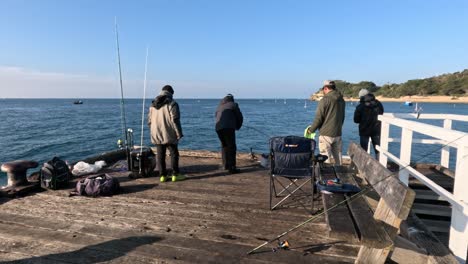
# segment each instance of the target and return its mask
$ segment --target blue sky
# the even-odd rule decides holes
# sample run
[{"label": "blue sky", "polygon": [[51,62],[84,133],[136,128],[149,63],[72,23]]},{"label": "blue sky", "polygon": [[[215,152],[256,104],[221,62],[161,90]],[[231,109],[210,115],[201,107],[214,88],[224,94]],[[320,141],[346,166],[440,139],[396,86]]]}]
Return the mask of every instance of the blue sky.
[{"label": "blue sky", "polygon": [[163,84],[173,84],[178,98],[218,98],[229,92],[243,98],[305,98],[319,88],[323,79],[339,79],[355,82],[363,80],[373,81],[380,85],[390,82],[398,82],[468,69],[468,1],[461,0],[447,1],[430,0],[396,1],[257,1],[253,0],[221,1],[196,0],[112,1],[65,1],[1,0],[0,5],[0,97],[77,97],[84,98],[119,97],[118,77],[115,46],[114,17],[118,18],[125,94],[127,97],[142,98],[145,52],[149,45],[149,84],[147,97],[153,97]]}]

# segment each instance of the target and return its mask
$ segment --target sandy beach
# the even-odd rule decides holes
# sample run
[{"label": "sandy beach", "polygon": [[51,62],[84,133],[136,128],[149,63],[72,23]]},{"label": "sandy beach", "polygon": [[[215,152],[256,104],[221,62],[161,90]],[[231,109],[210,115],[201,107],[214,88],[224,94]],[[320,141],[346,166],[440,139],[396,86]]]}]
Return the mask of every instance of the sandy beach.
[{"label": "sandy beach", "polygon": [[[468,96],[457,97],[447,96],[408,96],[397,98],[391,98],[379,96],[378,95],[377,99],[382,102],[404,102],[408,101],[413,102],[437,103],[468,103]],[[359,101],[359,99],[357,98],[352,98],[348,97],[344,99],[347,101]]]}]

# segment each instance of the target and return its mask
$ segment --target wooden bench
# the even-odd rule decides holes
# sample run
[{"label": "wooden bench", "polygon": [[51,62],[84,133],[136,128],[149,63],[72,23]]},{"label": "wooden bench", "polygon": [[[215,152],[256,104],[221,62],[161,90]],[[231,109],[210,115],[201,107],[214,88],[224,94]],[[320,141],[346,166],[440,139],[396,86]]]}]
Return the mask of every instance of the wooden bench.
[{"label": "wooden bench", "polygon": [[[351,160],[351,166],[337,166],[333,168],[335,175],[344,183],[357,184],[353,176],[357,171],[366,182],[363,188],[363,193],[374,192],[380,196],[375,212],[371,208],[362,195],[322,194],[325,210],[336,204],[344,200],[343,205],[328,212],[326,217],[330,236],[349,240],[359,239],[361,246],[355,263],[384,263],[393,247],[394,241],[398,233],[401,222],[407,218],[415,198],[415,193],[398,179],[397,175],[389,171],[373,158],[358,145],[351,142],[348,150]],[[325,168],[324,179],[332,177],[329,168]]]}]

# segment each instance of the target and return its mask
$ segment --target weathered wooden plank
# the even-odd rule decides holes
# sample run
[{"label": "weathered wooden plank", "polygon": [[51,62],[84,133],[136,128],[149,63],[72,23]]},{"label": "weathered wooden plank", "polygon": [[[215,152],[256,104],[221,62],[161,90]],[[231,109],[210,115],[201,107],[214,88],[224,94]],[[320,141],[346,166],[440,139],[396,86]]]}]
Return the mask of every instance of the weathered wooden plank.
[{"label": "weathered wooden plank", "polygon": [[[426,250],[429,256],[429,260],[428,263],[457,264],[458,262],[451,252],[447,249],[431,231],[427,229],[427,228],[415,214],[411,213],[406,221],[405,229],[402,230],[402,234],[417,245],[421,247]],[[406,228],[409,226],[411,228]]]},{"label": "weathered wooden plank", "polygon": [[410,241],[398,235],[395,240],[395,245],[393,250],[391,253],[390,259],[397,263],[425,264],[427,264],[428,260],[428,256],[426,251],[420,248],[416,245]]},{"label": "weathered wooden plank", "polygon": [[455,177],[455,172],[451,170],[448,168],[444,167],[439,164],[431,164],[417,163],[419,164],[415,164],[414,168],[419,171],[419,169],[430,169],[435,170],[445,175],[446,176],[453,178]]},{"label": "weathered wooden plank", "polygon": [[433,191],[431,190],[418,189],[414,189],[414,190],[416,194],[416,199],[428,200],[435,201],[446,201],[446,199],[442,197]]},{"label": "weathered wooden plank", "polygon": [[359,170],[360,174],[364,176],[369,184],[371,184],[374,189],[392,210],[395,213],[401,218],[405,219],[410,210],[415,197],[415,193],[400,181],[398,179],[395,173],[392,173],[382,166],[379,162],[374,159],[358,145],[352,142],[349,147],[348,153]]},{"label": "weathered wooden plank", "polygon": [[413,205],[412,211],[417,214],[421,214],[432,215],[450,217],[452,209],[448,206],[431,204],[422,204],[418,203]]},{"label": "weathered wooden plank", "polygon": [[[383,223],[375,220],[373,215],[374,213],[369,206],[362,196],[353,196],[355,197],[348,196],[348,205],[354,220],[358,228],[357,228],[361,243],[363,245],[374,248],[383,248],[393,245],[392,241],[386,232]],[[354,180],[352,174],[348,173],[337,173],[338,178],[340,178],[343,183],[352,184],[357,186],[357,184]]]},{"label": "weathered wooden plank", "polygon": [[365,263],[369,264],[380,263],[384,263],[386,260],[389,253],[390,253],[391,247],[390,247],[383,249],[370,248],[370,247],[363,246],[360,250],[356,259],[355,263]]},{"label": "weathered wooden plank", "polygon": [[[374,214],[374,218],[385,223],[385,229],[391,240],[395,238],[398,232],[401,223],[408,215],[415,199],[415,193],[400,181],[396,176],[374,159],[358,145],[352,142],[349,147],[348,152],[350,156],[360,173],[379,195],[380,199],[376,210]],[[358,254],[356,263],[384,263],[392,247],[392,245],[382,249],[374,248],[366,246],[362,246]]]},{"label": "weathered wooden plank", "polygon": [[426,226],[430,231],[435,232],[446,233],[448,234],[450,230],[450,221],[435,220],[427,219],[420,219]]},{"label": "weathered wooden plank", "polygon": [[[89,216],[88,218],[76,217],[73,222],[58,215],[53,219],[48,218],[47,216],[39,215],[35,217],[0,213],[1,217],[3,223],[8,224],[21,223],[26,226],[55,230],[69,230],[75,232],[85,232],[91,234],[109,234],[116,233],[115,229],[117,228],[122,231],[131,230],[135,230],[139,232],[163,233],[164,235],[169,229],[171,234],[215,241],[225,241],[225,237],[232,237],[232,244],[254,244],[268,239],[272,234],[292,225],[290,223],[262,225],[261,221],[254,223],[249,221],[251,225],[237,225],[238,222],[220,223],[214,223],[211,221],[193,221],[187,220],[181,223],[180,218],[152,219],[149,217],[141,219],[133,219],[127,218],[125,226],[117,223],[123,219],[114,219],[106,215],[100,216]],[[326,226],[322,225],[315,225],[311,224],[302,230],[289,236],[290,239],[295,239],[297,243],[307,240],[316,243],[326,243],[330,241],[326,235]]]},{"label": "weathered wooden plank", "polygon": [[[69,261],[73,263],[88,263],[97,257],[99,261],[111,260],[124,254],[135,259],[143,259],[142,262],[148,263],[150,259],[175,259],[195,263],[236,263],[242,259],[249,260],[254,263],[258,261],[281,262],[287,260],[301,262],[314,259],[333,262],[333,258],[324,255],[310,254],[304,254],[307,246],[302,247],[303,251],[292,250],[287,253],[277,255],[267,248],[268,251],[261,254],[245,255],[250,246],[231,244],[229,240],[225,242],[216,242],[205,240],[167,235],[142,234],[135,236],[129,236],[131,232],[119,237],[119,232],[108,233],[106,237],[82,233],[72,233],[27,227],[11,225],[9,229],[4,232],[0,233],[0,244],[5,251],[28,253],[35,255],[46,255],[46,258]],[[28,247],[18,246],[14,244],[28,245]],[[6,226],[0,224],[1,229]]]},{"label": "weathered wooden plank", "polygon": [[[330,238],[342,239],[346,241],[357,242],[359,241],[351,216],[349,211],[343,194],[322,194],[322,199],[324,207],[324,210],[327,210],[326,216],[326,220],[328,228],[328,234]],[[330,208],[338,203],[342,203],[341,205],[329,211]]]},{"label": "weathered wooden plank", "polygon": [[[334,238],[338,238],[343,239],[347,241],[352,241],[356,242],[359,241],[352,219],[343,194],[336,193],[334,194],[326,194],[322,193],[322,200],[324,207],[326,211],[325,215],[328,228],[328,233],[329,237]],[[324,167],[321,172],[321,179],[325,180],[337,178],[333,167]],[[341,205],[331,210],[328,210],[339,203],[341,203]]]}]

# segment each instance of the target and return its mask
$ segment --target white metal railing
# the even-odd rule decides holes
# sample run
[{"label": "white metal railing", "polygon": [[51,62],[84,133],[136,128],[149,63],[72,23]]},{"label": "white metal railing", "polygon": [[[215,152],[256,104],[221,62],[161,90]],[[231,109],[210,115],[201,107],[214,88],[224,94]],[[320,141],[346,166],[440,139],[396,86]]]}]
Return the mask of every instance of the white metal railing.
[{"label": "white metal railing", "polygon": [[[421,114],[418,118],[418,114],[413,114],[391,113],[385,113],[384,116],[400,118],[407,119],[424,119],[439,120],[443,120],[443,128],[452,129],[452,121],[457,121],[468,122],[468,115],[443,114]],[[441,148],[441,160],[440,164],[447,168],[449,167],[450,153],[449,151],[450,147],[455,147],[455,144],[445,141],[447,140],[427,139],[413,139],[412,143],[433,144],[448,145]],[[400,139],[391,138],[389,142],[400,142]]]},{"label": "white metal railing", "polygon": [[[379,160],[385,167],[389,158],[400,166],[399,177],[402,182],[408,184],[410,174],[447,201],[452,205],[452,212],[449,245],[450,248],[461,263],[465,263],[468,246],[468,133],[451,129],[453,120],[468,122],[468,116],[464,115],[440,114],[422,114],[418,119],[440,119],[444,120],[443,127],[431,125],[402,118],[418,118],[417,114],[385,114],[378,117],[382,123],[381,136],[381,144],[377,148],[380,152]],[[449,148],[452,147],[457,149],[454,185],[453,193],[446,190],[425,176],[409,166],[411,159],[411,153],[412,143],[429,144],[439,144],[443,146],[441,154],[441,165],[448,168],[449,164]],[[400,142],[400,153],[398,157],[388,151],[389,142]],[[390,138],[390,125],[402,128],[401,138]],[[413,139],[413,132],[420,133],[431,137],[435,139]]]}]

